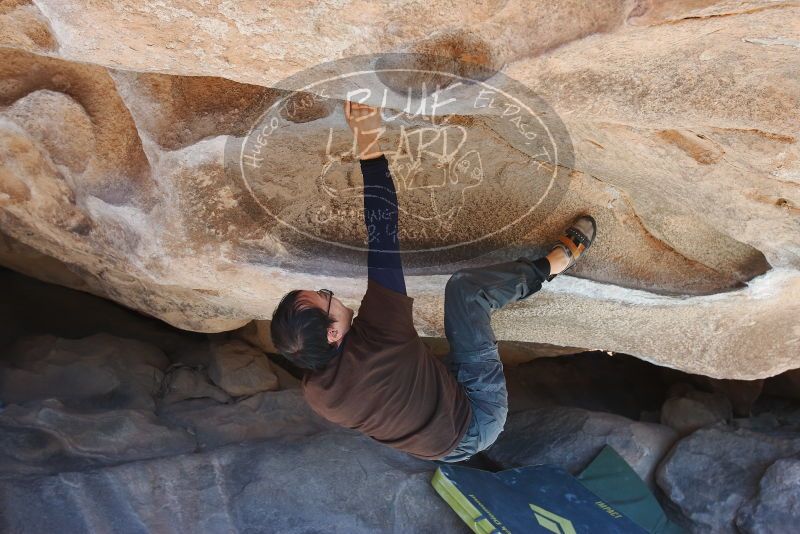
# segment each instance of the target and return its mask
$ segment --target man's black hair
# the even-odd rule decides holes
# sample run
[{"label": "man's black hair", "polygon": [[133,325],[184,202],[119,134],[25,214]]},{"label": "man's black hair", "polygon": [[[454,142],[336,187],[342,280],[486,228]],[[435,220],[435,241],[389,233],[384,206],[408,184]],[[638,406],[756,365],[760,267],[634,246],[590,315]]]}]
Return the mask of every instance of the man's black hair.
[{"label": "man's black hair", "polygon": [[282,355],[299,367],[312,370],[322,369],[337,353],[337,346],[327,341],[327,328],[336,321],[326,315],[324,311],[316,307],[307,307],[303,309],[296,300],[302,290],[293,290],[285,295],[273,313],[270,330],[273,344]]}]

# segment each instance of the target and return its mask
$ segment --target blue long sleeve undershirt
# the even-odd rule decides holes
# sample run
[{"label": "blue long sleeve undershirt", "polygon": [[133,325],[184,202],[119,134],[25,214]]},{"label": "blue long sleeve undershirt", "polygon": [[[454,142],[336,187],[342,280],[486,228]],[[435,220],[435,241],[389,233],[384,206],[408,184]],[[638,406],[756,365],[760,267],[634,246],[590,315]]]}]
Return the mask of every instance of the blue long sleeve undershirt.
[{"label": "blue long sleeve undershirt", "polygon": [[385,155],[376,158],[360,161],[364,184],[364,219],[366,227],[369,251],[368,256],[368,278],[387,288],[405,295],[406,289],[399,246],[398,223],[398,203],[394,184]]}]

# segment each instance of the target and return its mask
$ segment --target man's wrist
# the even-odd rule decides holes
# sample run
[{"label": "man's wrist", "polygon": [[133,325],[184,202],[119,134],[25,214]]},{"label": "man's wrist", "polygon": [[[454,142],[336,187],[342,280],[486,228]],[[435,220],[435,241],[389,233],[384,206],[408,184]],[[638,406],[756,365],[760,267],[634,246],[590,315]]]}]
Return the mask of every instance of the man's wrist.
[{"label": "man's wrist", "polygon": [[374,140],[364,141],[359,140],[358,145],[358,151],[359,149],[358,158],[361,160],[365,160],[378,158],[383,155],[379,140],[375,138]]},{"label": "man's wrist", "polygon": [[385,154],[382,153],[374,157],[368,158],[359,158],[358,161],[360,162],[362,169],[367,168],[373,168],[389,164]]}]

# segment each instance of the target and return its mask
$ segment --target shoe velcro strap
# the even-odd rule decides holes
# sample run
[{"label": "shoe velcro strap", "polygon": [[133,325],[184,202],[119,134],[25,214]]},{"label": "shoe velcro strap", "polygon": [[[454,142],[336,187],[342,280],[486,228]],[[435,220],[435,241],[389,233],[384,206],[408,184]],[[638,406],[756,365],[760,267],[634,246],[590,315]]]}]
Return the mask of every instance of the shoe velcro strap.
[{"label": "shoe velcro strap", "polygon": [[579,257],[584,249],[585,251],[585,247],[582,243],[576,246],[573,240],[563,234],[559,239],[564,245],[566,245],[571,252],[572,257],[575,259],[579,258]]},{"label": "shoe velcro strap", "polygon": [[574,228],[570,227],[566,232],[568,236],[572,237],[573,241],[580,243],[586,246],[590,244],[588,238],[583,233],[579,231]]}]

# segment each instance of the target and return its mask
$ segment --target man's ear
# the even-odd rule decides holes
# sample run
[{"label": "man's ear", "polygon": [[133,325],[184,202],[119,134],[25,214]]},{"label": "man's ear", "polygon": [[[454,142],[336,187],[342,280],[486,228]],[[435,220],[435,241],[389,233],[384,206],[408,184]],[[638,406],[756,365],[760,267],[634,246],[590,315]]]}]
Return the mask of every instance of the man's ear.
[{"label": "man's ear", "polygon": [[340,337],[338,329],[332,326],[328,328],[327,333],[327,338],[329,343],[334,343],[338,341]]}]

